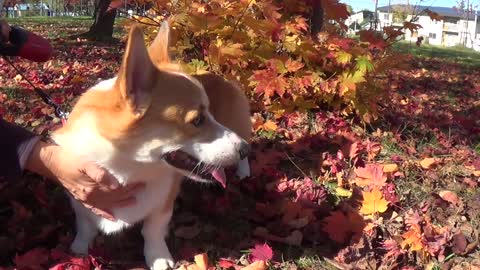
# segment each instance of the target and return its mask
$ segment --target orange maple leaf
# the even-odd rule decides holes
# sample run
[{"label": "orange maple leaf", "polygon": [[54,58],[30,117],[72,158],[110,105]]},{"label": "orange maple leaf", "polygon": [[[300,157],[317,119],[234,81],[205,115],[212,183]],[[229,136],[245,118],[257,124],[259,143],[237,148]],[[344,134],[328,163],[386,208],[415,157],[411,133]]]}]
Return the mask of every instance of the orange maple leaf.
[{"label": "orange maple leaf", "polygon": [[404,249],[408,247],[410,251],[419,251],[423,249],[424,249],[425,245],[422,238],[420,225],[416,224],[413,224],[408,231],[403,234],[402,236],[404,239],[401,244],[402,249]]},{"label": "orange maple leaf", "polygon": [[287,67],[288,72],[295,72],[304,67],[304,64],[300,62],[294,60],[288,59],[285,64],[286,69]]},{"label": "orange maple leaf", "polygon": [[370,192],[362,192],[363,194],[363,199],[362,206],[359,212],[365,215],[369,215],[377,213],[381,213],[385,212],[388,208],[388,206],[389,202],[384,199],[383,195],[379,189],[375,189]]},{"label": "orange maple leaf", "polygon": [[330,239],[340,244],[344,244],[349,241],[351,237],[354,239],[358,239],[361,237],[365,224],[362,217],[358,213],[351,211],[345,214],[341,211],[336,211],[331,213],[329,217],[325,218],[325,224],[322,229],[323,231],[327,232]]},{"label": "orange maple leaf", "polygon": [[360,167],[355,169],[356,178],[355,179],[355,183],[359,186],[363,187],[367,187],[380,188],[386,185],[387,177],[384,172],[383,166],[378,164],[368,164],[364,167]]},{"label": "orange maple leaf", "polygon": [[278,128],[276,123],[270,120],[268,120],[262,125],[262,129],[266,131],[276,131],[277,129]]}]

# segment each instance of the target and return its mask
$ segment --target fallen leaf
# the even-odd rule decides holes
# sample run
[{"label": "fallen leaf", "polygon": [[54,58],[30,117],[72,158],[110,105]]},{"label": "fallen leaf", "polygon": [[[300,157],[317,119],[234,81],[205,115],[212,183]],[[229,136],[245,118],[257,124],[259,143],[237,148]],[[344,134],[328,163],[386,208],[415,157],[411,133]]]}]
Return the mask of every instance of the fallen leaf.
[{"label": "fallen leaf", "polygon": [[420,161],[421,168],[422,167],[424,169],[429,169],[434,166],[437,162],[438,161],[434,158],[426,158]]},{"label": "fallen leaf", "polygon": [[340,244],[345,244],[351,239],[355,239],[359,238],[362,234],[365,225],[362,217],[355,211],[351,211],[344,213],[341,211],[333,211],[329,216],[325,218],[324,223],[322,230],[327,233],[329,238],[336,242]]},{"label": "fallen leaf", "polygon": [[362,206],[360,210],[360,213],[367,215],[378,213],[382,213],[386,211],[388,208],[388,201],[385,200],[381,191],[377,189],[372,190],[374,191],[368,192],[362,192],[363,194],[363,199]]},{"label": "fallen leaf", "polygon": [[414,251],[418,251],[422,250],[425,246],[425,245],[422,238],[420,226],[417,224],[413,224],[407,232],[405,232],[402,236],[404,239],[402,243],[401,244],[402,249],[406,249],[408,247],[409,250]]},{"label": "fallen leaf", "polygon": [[460,199],[455,192],[450,191],[446,190],[443,190],[438,193],[441,198],[446,201],[450,203],[456,205],[460,205],[458,204],[462,201]]},{"label": "fallen leaf", "polygon": [[220,259],[217,263],[219,267],[224,268],[222,269],[227,269],[231,267],[234,267],[236,265],[233,261],[226,259]]},{"label": "fallen leaf", "polygon": [[241,268],[241,270],[265,270],[267,269],[267,265],[265,261],[257,261],[245,267]]},{"label": "fallen leaf", "polygon": [[466,238],[464,234],[461,232],[459,232],[452,236],[452,250],[455,254],[460,255],[461,255],[464,253],[468,243]]},{"label": "fallen leaf", "polygon": [[360,167],[355,169],[355,176],[356,174],[355,183],[362,187],[366,187],[366,186],[379,188],[383,187],[386,183],[387,177],[384,173],[382,165],[376,164],[368,164],[364,167]]},{"label": "fallen leaf", "polygon": [[201,253],[203,254],[199,254],[194,257],[194,260],[196,264],[199,269],[200,270],[207,270],[208,266],[208,255],[205,253]]},{"label": "fallen leaf", "polygon": [[259,261],[268,261],[272,259],[273,257],[273,251],[271,247],[266,243],[262,244],[264,245],[256,244],[254,248],[250,250],[251,253],[249,258],[252,262]]},{"label": "fallen leaf", "polygon": [[394,173],[398,171],[398,165],[394,163],[390,164],[384,164],[383,167],[383,172],[386,173]]},{"label": "fallen leaf", "polygon": [[278,128],[276,123],[270,120],[266,121],[262,126],[262,128],[266,131],[276,131],[277,129]]}]

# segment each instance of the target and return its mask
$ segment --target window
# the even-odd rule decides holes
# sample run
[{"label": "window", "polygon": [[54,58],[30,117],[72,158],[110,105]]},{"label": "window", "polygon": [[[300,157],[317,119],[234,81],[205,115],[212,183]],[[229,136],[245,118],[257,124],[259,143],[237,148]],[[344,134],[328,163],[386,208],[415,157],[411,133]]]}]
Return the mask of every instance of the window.
[{"label": "window", "polygon": [[384,15],[384,20],[388,20],[387,21],[389,20],[389,15],[390,14],[386,13]]},{"label": "window", "polygon": [[429,38],[432,39],[436,39],[436,33],[429,33]]},{"label": "window", "polygon": [[447,23],[456,24],[459,22],[459,19],[457,18],[446,17],[445,19],[444,17],[444,21]]}]

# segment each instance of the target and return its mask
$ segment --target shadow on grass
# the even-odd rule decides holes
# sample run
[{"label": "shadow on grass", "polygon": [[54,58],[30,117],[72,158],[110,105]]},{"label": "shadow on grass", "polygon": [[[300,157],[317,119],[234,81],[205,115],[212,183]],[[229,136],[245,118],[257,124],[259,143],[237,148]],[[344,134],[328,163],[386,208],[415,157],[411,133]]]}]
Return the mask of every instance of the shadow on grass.
[{"label": "shadow on grass", "polygon": [[393,48],[397,51],[401,53],[409,53],[415,56],[426,58],[437,58],[442,60],[451,62],[463,65],[470,68],[480,68],[480,52],[477,52],[472,49],[460,47],[443,47],[430,45],[426,45],[416,46],[415,43],[401,42],[397,42]]}]

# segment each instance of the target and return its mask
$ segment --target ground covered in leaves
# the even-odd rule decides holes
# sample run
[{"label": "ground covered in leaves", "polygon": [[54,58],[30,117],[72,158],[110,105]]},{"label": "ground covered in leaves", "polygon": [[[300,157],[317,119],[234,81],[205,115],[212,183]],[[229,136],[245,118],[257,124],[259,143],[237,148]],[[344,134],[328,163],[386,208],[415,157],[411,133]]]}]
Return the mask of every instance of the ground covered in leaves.
[{"label": "ground covered in leaves", "polygon": [[[252,99],[255,134],[251,162],[253,177],[240,181],[231,176],[227,189],[185,182],[172,222],[172,233],[168,243],[174,256],[185,269],[240,269],[250,264],[250,269],[390,269],[479,269],[480,194],[478,188],[480,177],[480,70],[443,60],[401,55],[409,65],[404,68],[390,70],[387,79],[391,88],[389,104],[382,104],[382,118],[373,124],[365,125],[355,119],[322,110],[286,114],[276,121],[268,120]],[[2,269],[123,269],[143,266],[142,239],[137,228],[119,237],[98,237],[89,257],[76,259],[67,252],[74,232],[73,213],[61,189],[32,175],[14,182],[0,184],[0,265]],[[32,20],[21,23],[51,39],[56,51],[54,59],[44,64],[33,64],[26,61],[15,62],[30,80],[50,93],[58,103],[72,104],[76,97],[99,80],[111,77],[118,68],[124,46],[123,42],[104,44],[68,39],[67,35],[87,29],[90,21],[67,20],[60,22]],[[0,63],[0,116],[44,135],[59,125],[52,110],[33,94],[25,80],[2,59]]]}]

